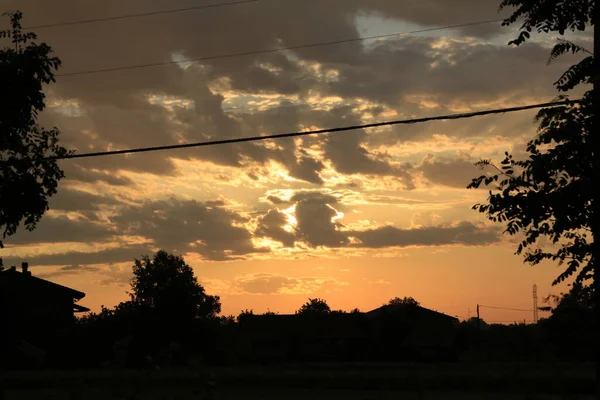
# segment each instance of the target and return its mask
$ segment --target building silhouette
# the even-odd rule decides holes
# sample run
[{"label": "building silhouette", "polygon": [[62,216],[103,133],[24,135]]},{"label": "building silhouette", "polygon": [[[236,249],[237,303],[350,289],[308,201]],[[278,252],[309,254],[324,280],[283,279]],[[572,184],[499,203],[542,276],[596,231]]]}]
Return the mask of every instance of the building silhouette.
[{"label": "building silhouette", "polygon": [[76,303],[85,297],[85,293],[58,284],[32,275],[27,263],[23,262],[20,271],[13,267],[0,271],[0,321],[2,340],[0,351],[4,354],[3,361],[10,364],[14,359],[43,358],[46,349],[51,346],[62,336],[66,335],[75,323],[75,313],[86,312],[90,310]]},{"label": "building silhouette", "polygon": [[417,359],[446,357],[449,349],[452,345],[454,326],[460,322],[457,318],[415,305],[386,305],[365,313],[329,313],[310,315],[247,315],[239,322],[238,343],[237,351],[242,360],[253,361],[316,361],[337,360],[355,361],[394,358]]}]

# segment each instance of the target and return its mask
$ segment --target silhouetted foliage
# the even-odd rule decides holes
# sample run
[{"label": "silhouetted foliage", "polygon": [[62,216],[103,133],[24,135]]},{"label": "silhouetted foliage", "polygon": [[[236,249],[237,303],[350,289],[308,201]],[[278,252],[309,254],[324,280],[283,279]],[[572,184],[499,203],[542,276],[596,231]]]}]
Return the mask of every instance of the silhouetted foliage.
[{"label": "silhouetted foliage", "polygon": [[206,294],[205,290],[197,281],[192,269],[181,257],[160,250],[151,258],[146,256],[134,261],[130,296],[131,300],[118,304],[113,310],[103,307],[100,313],[92,313],[79,320],[79,338],[94,343],[88,350],[90,364],[97,364],[103,362],[119,365],[133,366],[182,364],[191,363],[195,359],[213,360],[226,358],[220,353],[226,346],[224,342],[233,340],[234,317],[217,317],[221,309],[219,297]]},{"label": "silhouetted foliage", "polygon": [[140,307],[148,307],[167,321],[177,317],[184,320],[207,319],[216,317],[221,311],[220,297],[207,295],[203,286],[199,284],[191,268],[181,257],[173,255],[161,250],[151,259],[146,255],[141,260],[136,259],[133,268],[134,276],[131,283],[131,300],[134,305]]},{"label": "silhouetted foliage", "polygon": [[592,22],[594,0],[573,0],[569,1],[559,0],[503,0],[500,6],[500,10],[509,7],[516,8],[512,15],[503,22],[503,26],[508,26],[520,20],[524,20],[518,37],[508,44],[520,45],[530,38],[530,34],[534,29],[539,33],[557,32],[563,36],[568,29],[573,32],[578,31],[584,31],[587,24]]},{"label": "silhouetted foliage", "polygon": [[[48,198],[56,193],[59,180],[65,176],[56,161],[45,157],[60,157],[69,153],[66,149],[58,145],[59,131],[55,128],[47,131],[37,123],[38,114],[45,108],[45,96],[42,90],[44,85],[55,81],[54,74],[61,64],[60,60],[52,55],[52,48],[45,43],[35,44],[36,34],[23,32],[21,24],[22,12],[9,13],[11,28],[0,32],[0,39],[8,39],[11,46],[0,48],[0,225],[3,239],[16,233],[21,222],[30,231],[34,229],[43,215],[48,209]],[[4,246],[0,239],[0,248]]]},{"label": "silhouetted foliage", "polygon": [[394,306],[399,305],[420,306],[420,302],[411,297],[406,297],[402,298],[396,297],[395,298],[388,300],[390,301],[386,304]]},{"label": "silhouetted foliage", "polygon": [[[547,259],[555,261],[560,265],[566,264],[566,268],[552,284],[557,284],[574,275],[578,283],[591,279],[594,267],[592,231],[594,226],[595,174],[594,141],[592,91],[588,91],[583,97],[581,103],[543,109],[539,112],[536,119],[540,123],[538,135],[527,144],[528,159],[516,160],[507,152],[499,167],[486,160],[479,161],[478,165],[495,167],[496,173],[475,178],[468,188],[478,188],[482,185],[492,186],[487,204],[478,204],[473,207],[491,220],[508,224],[506,230],[510,235],[523,234],[524,238],[517,248],[517,254],[524,254],[525,261],[533,265]],[[548,1],[504,0],[502,7],[513,6],[519,8],[504,24],[510,24],[522,16],[525,20],[521,33],[511,44],[519,45],[525,42],[534,28],[541,32],[558,32],[562,34],[567,29],[584,31],[592,15],[592,1]],[[593,58],[589,56],[564,74],[556,83],[558,91],[566,91],[582,83],[590,83],[593,72],[592,64]],[[581,47],[563,40],[558,43],[551,52],[550,61],[567,52],[588,52]],[[553,244],[541,249],[540,240],[545,237]],[[559,97],[568,100],[566,96]]]},{"label": "silhouetted foliage", "polygon": [[581,354],[589,352],[589,343],[595,339],[593,316],[594,318],[593,295],[592,287],[575,282],[567,293],[563,293],[559,296],[548,296],[545,301],[554,305],[540,308],[551,311],[551,316],[539,323],[547,332],[549,339],[557,350],[557,356],[562,359],[581,359]]},{"label": "silhouetted foliage", "polygon": [[296,314],[303,315],[311,315],[328,314],[332,312],[331,309],[325,300],[318,298],[309,298],[309,301],[301,306],[296,312]]},{"label": "silhouetted foliage", "polygon": [[247,317],[255,315],[253,310],[251,308],[250,310],[246,309],[247,310],[242,310],[236,319],[238,323],[242,321]]}]

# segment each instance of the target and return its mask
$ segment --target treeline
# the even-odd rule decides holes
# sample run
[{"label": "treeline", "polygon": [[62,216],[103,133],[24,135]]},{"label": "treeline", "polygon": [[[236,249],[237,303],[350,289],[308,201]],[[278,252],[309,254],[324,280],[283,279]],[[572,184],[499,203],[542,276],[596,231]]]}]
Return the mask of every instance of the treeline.
[{"label": "treeline", "polygon": [[[99,313],[92,313],[77,320],[71,332],[66,333],[48,347],[47,367],[73,369],[106,367],[150,368],[173,366],[195,366],[232,364],[250,361],[240,357],[239,346],[244,319],[254,315],[253,310],[244,310],[237,316],[222,316],[219,296],[208,295],[197,281],[191,268],[182,258],[160,251],[153,258],[145,257],[134,262],[130,299],[111,309],[103,307]],[[378,351],[361,343],[347,344],[337,353],[341,359],[328,361],[550,361],[587,361],[593,359],[588,347],[592,341],[593,321],[591,288],[575,285],[569,293],[552,299],[551,316],[534,325],[489,325],[475,318],[455,324],[450,331],[444,333],[447,337],[443,345],[437,345],[423,352],[402,343],[402,328],[377,343]],[[310,299],[295,312],[304,316],[332,314],[361,314],[357,309],[349,311],[332,310],[324,299]],[[314,351],[314,346],[323,345],[308,341],[296,345],[295,354],[303,355],[302,361],[319,361],[322,352]],[[412,297],[390,299],[389,305],[419,306],[418,302]],[[255,360],[269,361],[257,353]]]}]

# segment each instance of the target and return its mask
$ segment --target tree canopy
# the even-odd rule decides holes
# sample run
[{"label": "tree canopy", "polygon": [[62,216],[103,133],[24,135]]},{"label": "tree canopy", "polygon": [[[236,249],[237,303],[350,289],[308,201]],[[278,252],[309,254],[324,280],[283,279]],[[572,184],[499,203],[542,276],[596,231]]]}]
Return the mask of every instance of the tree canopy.
[{"label": "tree canopy", "polygon": [[390,301],[386,304],[393,306],[400,305],[419,306],[421,302],[419,302],[412,297],[406,297],[402,298],[396,297],[395,298],[388,300]]},{"label": "tree canopy", "polygon": [[[508,151],[499,166],[488,160],[482,160],[477,165],[494,167],[495,171],[493,175],[483,175],[473,180],[468,188],[478,188],[483,185],[491,187],[487,204],[477,204],[473,208],[484,214],[492,221],[506,223],[506,232],[512,235],[522,234],[523,238],[517,248],[516,253],[524,255],[525,261],[533,265],[545,260],[552,260],[561,265],[567,264],[564,270],[554,281],[555,285],[573,276],[580,283],[592,278],[596,259],[593,249],[593,235],[596,201],[594,193],[594,181],[598,167],[595,153],[593,91],[589,89],[579,102],[573,101],[563,106],[541,109],[537,115],[539,127],[537,136],[527,144],[528,159],[517,160]],[[509,43],[519,46],[528,40],[533,29],[542,32],[584,31],[592,19],[594,2],[589,1],[504,0],[500,8],[512,6],[517,8],[513,15],[504,22],[505,26],[524,18],[519,36]],[[563,39],[558,42],[551,51],[549,62],[566,53],[584,53],[584,58],[565,72],[554,84],[559,92],[566,92],[580,85],[591,83],[593,75],[593,55],[584,47]],[[569,100],[569,96],[561,95],[561,99]]]},{"label": "tree canopy", "polygon": [[55,81],[54,73],[61,65],[60,59],[52,55],[52,48],[44,43],[35,43],[36,34],[23,32],[21,24],[22,12],[9,13],[11,28],[0,32],[0,40],[8,39],[10,45],[0,48],[0,141],[0,227],[3,239],[16,233],[21,222],[29,230],[33,230],[43,215],[48,209],[48,199],[57,192],[58,181],[65,176],[55,160],[47,158],[67,155],[68,151],[58,144],[59,131],[55,128],[47,130],[37,123],[38,114],[45,109],[44,85]]},{"label": "tree canopy", "polygon": [[311,315],[330,314],[332,311],[330,307],[324,299],[316,298],[309,298],[309,301],[302,305],[296,312],[296,314],[301,315]]},{"label": "tree canopy", "polygon": [[145,307],[168,319],[179,318],[186,320],[215,318],[221,311],[220,300],[218,296],[207,295],[204,288],[197,280],[191,267],[186,263],[182,257],[173,255],[161,250],[156,253],[152,259],[145,255],[142,259],[136,259],[133,268],[133,278],[131,282],[131,302],[139,307]]},{"label": "tree canopy", "polygon": [[500,10],[510,7],[516,8],[512,15],[503,22],[504,27],[510,25],[520,20],[524,20],[520,30],[519,36],[508,44],[520,45],[530,39],[531,33],[534,29],[539,33],[557,32],[562,36],[568,31],[585,31],[587,24],[593,24],[593,11],[594,0],[503,0],[500,6]]}]

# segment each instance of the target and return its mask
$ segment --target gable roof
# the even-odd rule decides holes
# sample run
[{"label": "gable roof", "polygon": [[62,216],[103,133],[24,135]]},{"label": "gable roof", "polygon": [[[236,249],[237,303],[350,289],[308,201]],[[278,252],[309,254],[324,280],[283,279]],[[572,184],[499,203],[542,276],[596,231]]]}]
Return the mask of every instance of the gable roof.
[{"label": "gable roof", "polygon": [[383,316],[400,316],[417,319],[431,319],[444,320],[448,322],[459,322],[458,318],[436,311],[419,306],[413,305],[400,304],[398,305],[385,305],[366,313],[367,318],[371,318]]},{"label": "gable roof", "polygon": [[58,295],[67,297],[67,296],[75,300],[79,300],[85,297],[85,293],[76,290],[38,277],[33,276],[30,274],[20,272],[12,268],[0,272],[0,286],[6,286],[10,287],[17,286],[28,286],[33,290],[38,290],[56,293]]}]

